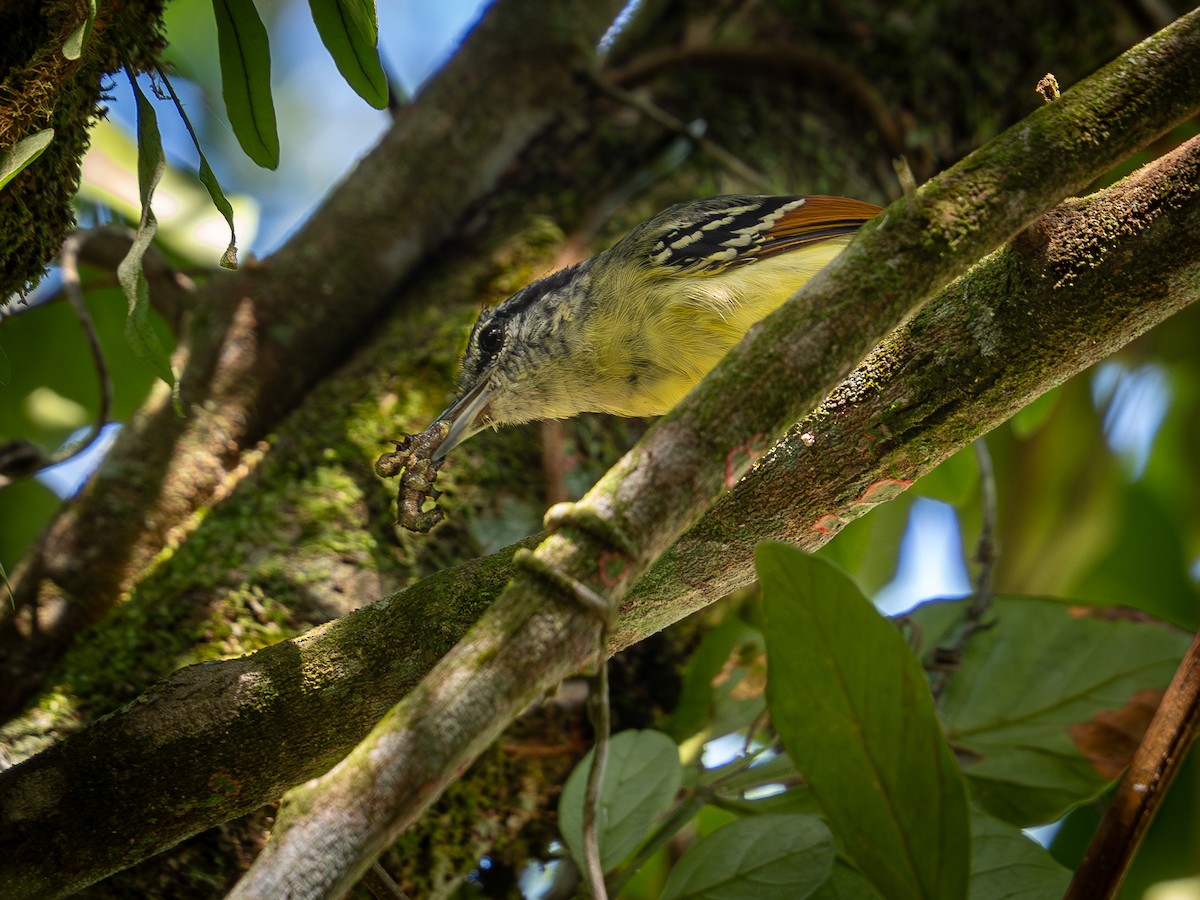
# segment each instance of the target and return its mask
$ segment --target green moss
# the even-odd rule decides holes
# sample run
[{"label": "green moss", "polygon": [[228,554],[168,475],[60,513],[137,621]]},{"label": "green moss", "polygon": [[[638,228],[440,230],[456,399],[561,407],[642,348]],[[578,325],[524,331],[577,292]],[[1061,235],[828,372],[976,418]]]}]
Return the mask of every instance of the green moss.
[{"label": "green moss", "polygon": [[40,280],[46,264],[58,254],[63,240],[74,223],[72,205],[80,181],[80,161],[88,146],[90,125],[101,113],[104,80],[120,69],[124,57],[136,70],[143,70],[162,50],[160,0],[101,2],[90,40],[79,61],[67,61],[60,52],[66,38],[80,22],[85,5],[71,0],[58,0],[43,4],[7,4],[0,15],[0,151],[43,128],[54,128],[54,139],[39,158],[5,187],[0,208],[0,300],[29,289]]}]

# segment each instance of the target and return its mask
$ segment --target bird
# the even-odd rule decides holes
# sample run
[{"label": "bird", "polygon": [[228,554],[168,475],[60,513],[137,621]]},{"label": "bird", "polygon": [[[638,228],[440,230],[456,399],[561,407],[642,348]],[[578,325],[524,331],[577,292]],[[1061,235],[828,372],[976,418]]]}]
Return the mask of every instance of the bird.
[{"label": "bird", "polygon": [[431,459],[438,463],[452,449],[485,428],[599,412],[629,417],[655,416],[669,411],[757,322],[781,305],[846,246],[860,227],[883,210],[870,202],[834,196],[778,196],[733,194],[678,203],[637,226],[614,245],[595,256],[534,281],[492,309],[484,309],[473,326],[462,361],[458,397],[432,424],[442,438]]}]

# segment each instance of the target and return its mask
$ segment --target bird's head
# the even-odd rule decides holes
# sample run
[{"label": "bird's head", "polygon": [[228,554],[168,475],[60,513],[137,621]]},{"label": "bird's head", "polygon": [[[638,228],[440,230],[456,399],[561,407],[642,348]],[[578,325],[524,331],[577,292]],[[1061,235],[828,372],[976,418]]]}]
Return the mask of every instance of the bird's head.
[{"label": "bird's head", "polygon": [[449,431],[433,457],[439,460],[457,445],[487,427],[569,416],[579,411],[572,374],[587,364],[580,358],[587,353],[580,347],[582,318],[586,314],[590,261],[558,271],[525,287],[493,309],[484,309],[474,325],[464,354],[459,382],[459,398],[436,420],[449,425]]}]

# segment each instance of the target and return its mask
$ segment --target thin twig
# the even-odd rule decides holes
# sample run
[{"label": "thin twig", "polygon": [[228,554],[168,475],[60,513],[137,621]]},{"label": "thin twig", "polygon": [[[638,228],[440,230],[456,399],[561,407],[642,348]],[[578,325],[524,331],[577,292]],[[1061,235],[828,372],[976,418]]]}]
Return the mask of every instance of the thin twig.
[{"label": "thin twig", "polygon": [[892,166],[904,196],[908,197],[914,195],[918,185],[910,163],[907,157],[903,155],[893,159]]},{"label": "thin twig", "polygon": [[368,889],[377,900],[408,900],[407,896],[381,865],[376,860],[363,876],[360,883]]},{"label": "thin twig", "polygon": [[[913,155],[913,148],[908,146],[904,127],[892,114],[887,103],[858,69],[849,63],[825,53],[791,44],[770,46],[760,44],[753,48],[708,46],[666,50],[641,57],[619,68],[609,70],[604,74],[613,83],[625,88],[632,88],[669,69],[677,67],[712,68],[743,77],[785,78],[808,85],[817,84],[849,99],[868,116],[887,152],[893,157]],[[917,152],[916,166],[925,178],[929,175],[927,153]]]},{"label": "thin twig", "polygon": [[975,598],[971,606],[971,615],[978,621],[990,605],[993,598],[992,582],[995,563],[998,556],[998,547],[996,539],[997,513],[997,494],[993,462],[984,437],[974,441],[973,446],[979,470],[981,510],[981,528],[974,560],[978,567],[975,589]]},{"label": "thin twig", "polygon": [[1199,633],[1194,639],[1178,669],[1075,874],[1063,900],[1105,900],[1115,897],[1157,810],[1187,756],[1200,728],[1200,637]]},{"label": "thin twig", "polygon": [[600,851],[597,827],[598,809],[610,743],[611,723],[607,652],[610,627],[602,623],[599,635],[596,672],[589,697],[589,716],[593,726],[595,744],[586,789],[582,820],[583,834],[584,875],[589,891],[589,896],[595,900],[608,900]]},{"label": "thin twig", "polygon": [[109,420],[112,400],[112,384],[104,354],[90,314],[85,303],[78,269],[79,253],[86,236],[83,232],[73,232],[65,240],[60,256],[60,262],[64,289],[84,333],[92,357],[100,387],[100,405],[92,432],[84,445],[64,459],[69,459],[81,452],[95,440]]},{"label": "thin twig", "polygon": [[100,388],[100,403],[96,418],[88,435],[67,452],[47,459],[25,474],[30,476],[50,466],[66,462],[89,450],[99,438],[109,420],[112,398],[112,384],[107,364],[91,317],[84,300],[78,269],[80,249],[86,237],[84,232],[77,231],[70,234],[64,242],[60,255],[60,262],[64,293],[70,303],[84,333],[95,368]]},{"label": "thin twig", "polygon": [[764,707],[755,718],[747,729],[746,736],[742,750],[742,756],[746,758],[750,756],[755,735],[770,723],[770,709],[764,706]]},{"label": "thin twig", "polygon": [[694,123],[689,125],[646,99],[638,96],[592,71],[591,77],[594,84],[604,93],[622,103],[636,109],[652,121],[691,140],[699,148],[736,177],[757,188],[773,193],[776,189],[770,179],[709,138],[705,137],[701,128]]},{"label": "thin twig", "polygon": [[994,598],[992,579],[998,551],[996,540],[997,496],[993,463],[984,438],[980,437],[973,444],[979,470],[981,510],[981,527],[974,560],[978,567],[972,599],[962,622],[957,629],[952,643],[937,648],[937,658],[944,663],[931,687],[934,698],[940,698],[952,673],[956,670],[968,643],[974,634],[986,627],[983,622]]}]

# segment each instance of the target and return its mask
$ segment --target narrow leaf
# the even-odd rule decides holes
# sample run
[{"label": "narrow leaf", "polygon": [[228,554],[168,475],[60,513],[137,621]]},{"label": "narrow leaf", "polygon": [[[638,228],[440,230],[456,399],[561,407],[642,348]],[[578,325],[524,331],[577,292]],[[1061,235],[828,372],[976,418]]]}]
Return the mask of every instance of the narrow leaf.
[{"label": "narrow leaf", "polygon": [[377,24],[375,4],[369,0],[309,0],[312,16],[321,38],[343,77],[353,90],[376,109],[385,109],[388,99],[388,86],[377,48]]},{"label": "narrow leaf", "polygon": [[79,58],[87,44],[93,27],[97,11],[97,5],[96,0],[87,0],[87,15],[85,19],[68,37],[63,48],[63,55],[71,61]]},{"label": "narrow leaf", "polygon": [[10,147],[0,152],[0,190],[42,154],[53,139],[55,133],[53,128],[48,128],[21,139]]},{"label": "narrow leaf", "polygon": [[279,143],[270,82],[270,58],[268,36],[252,0],[213,0],[218,36],[218,45],[222,77],[222,91],[231,125],[244,152],[256,163],[264,168],[275,169],[279,162]]},{"label": "narrow leaf", "polygon": [[768,653],[768,704],[773,721],[791,757],[813,791],[844,854],[883,896],[896,900],[966,896],[969,855],[969,821],[964,782],[938,724],[924,672],[895,627],[881,616],[844,574],[829,563],[785,544],[760,544],[755,557],[765,603]]},{"label": "narrow leaf", "polygon": [[759,815],[736,820],[714,831],[688,850],[671,871],[661,900],[737,900],[751,897],[761,900],[802,900],[829,879],[835,858],[832,835],[819,817],[802,815]]},{"label": "narrow leaf", "polygon": [[[1157,703],[1154,693],[1166,688],[1189,643],[1186,633],[1136,614],[1072,604],[1052,598],[996,597],[992,626],[973,636],[940,701],[947,735],[957,748],[975,801],[992,815],[1022,827],[1046,823],[1099,795],[1128,761],[1118,758],[1119,740],[1131,751],[1140,739],[1140,733]],[[909,615],[923,634],[923,650],[932,652],[961,619],[967,601],[926,603]]]},{"label": "narrow leaf", "polygon": [[222,267],[233,270],[238,269],[236,237],[233,208],[224,193],[204,153],[194,128],[173,86],[163,70],[158,66],[158,73],[169,93],[198,153],[199,161],[198,178],[206,188],[214,205],[226,220],[230,230],[230,241],[219,262]]},{"label": "narrow leaf", "polygon": [[1038,900],[1062,897],[1071,879],[1071,872],[1053,859],[1048,851],[1024,835],[1018,828],[976,811],[972,819],[972,850],[970,900]]},{"label": "narrow leaf", "polygon": [[155,235],[157,223],[151,207],[152,196],[166,166],[154,108],[142,91],[133,74],[126,70],[137,102],[138,118],[138,173],[141,216],[134,241],[118,268],[118,279],[129,306],[125,332],[128,342],[138,356],[151,365],[164,381],[174,385],[169,356],[153,326],[150,316],[148,283],[143,270],[143,258]]},{"label": "narrow leaf", "polygon": [[[663,733],[649,730],[621,732],[613,736],[600,792],[597,826],[603,871],[610,871],[635,849],[658,819],[671,805],[680,787],[682,774],[677,745]],[[594,752],[590,751],[568,777],[559,804],[559,826],[564,841],[577,863],[583,866],[582,815],[587,780]]]}]

